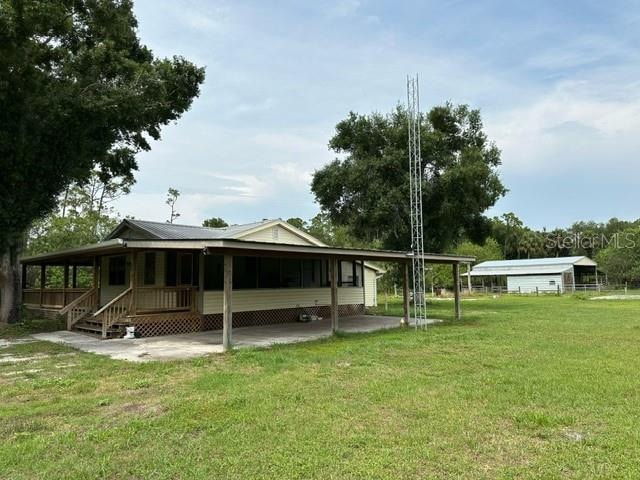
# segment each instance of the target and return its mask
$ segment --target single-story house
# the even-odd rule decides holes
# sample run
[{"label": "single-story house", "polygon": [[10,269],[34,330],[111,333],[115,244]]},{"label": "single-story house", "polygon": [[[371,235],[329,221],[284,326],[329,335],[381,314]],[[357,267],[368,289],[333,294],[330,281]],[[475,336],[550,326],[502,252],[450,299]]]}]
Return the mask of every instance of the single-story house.
[{"label": "single-story house", "polygon": [[[231,326],[245,326],[292,322],[317,316],[331,318],[333,330],[338,329],[338,317],[364,313],[365,308],[377,305],[377,278],[383,270],[373,262],[398,262],[405,266],[405,318],[409,318],[408,270],[412,257],[409,252],[330,247],[303,231],[279,219],[222,228],[214,228],[125,219],[100,243],[22,258],[23,278],[23,303],[28,310],[67,315],[67,329],[99,334],[104,338],[120,336],[125,326],[134,326],[140,336],[164,335],[204,330],[224,329],[226,346],[230,345]],[[427,262],[452,264],[454,275],[459,275],[459,264],[473,261],[468,257],[431,254],[424,256]],[[47,268],[56,266],[64,271],[62,285],[57,288],[47,286]],[[89,285],[82,287],[77,282],[79,268],[91,272]],[[459,313],[459,297],[456,306]]]},{"label": "single-story house", "polygon": [[507,291],[525,293],[574,291],[581,288],[598,288],[598,276],[597,263],[586,256],[572,256],[570,257],[561,257],[509,260],[485,261],[474,266],[470,273],[470,277],[482,279],[483,284],[504,285],[505,277]]}]

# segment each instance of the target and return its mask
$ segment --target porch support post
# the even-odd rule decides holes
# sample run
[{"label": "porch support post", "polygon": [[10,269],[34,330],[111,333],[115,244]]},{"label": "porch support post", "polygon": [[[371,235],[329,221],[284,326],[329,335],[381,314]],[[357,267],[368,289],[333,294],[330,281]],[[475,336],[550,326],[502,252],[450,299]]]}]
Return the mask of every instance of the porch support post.
[{"label": "porch support post", "polygon": [[77,265],[73,265],[72,268],[72,288],[77,288]]},{"label": "porch support post", "polygon": [[26,289],[27,287],[27,266],[26,264],[22,264],[22,269],[21,286],[22,290]]},{"label": "porch support post", "polygon": [[199,275],[198,282],[197,305],[197,309],[199,313],[204,314],[204,291],[205,271],[204,273],[205,265],[205,258],[204,253],[200,252],[198,262],[199,260],[199,269],[198,273]]},{"label": "porch support post", "polygon": [[331,294],[331,324],[332,334],[338,331],[338,272],[338,264],[336,258],[331,258],[329,264],[330,262]]},{"label": "porch support post", "polygon": [[42,263],[40,270],[40,306],[44,305],[43,304],[44,296],[44,289],[46,281],[46,265]]},{"label": "porch support post", "polygon": [[454,263],[452,268],[454,287],[455,320],[460,320],[461,316],[460,286],[460,276],[459,274],[460,266],[458,263]]},{"label": "porch support post", "polygon": [[130,305],[129,314],[134,315],[137,309],[137,283],[138,285],[137,276],[138,269],[137,260],[137,251],[132,249],[131,258],[131,265],[129,274],[131,293],[131,300]]},{"label": "porch support post", "polygon": [[232,301],[233,279],[233,256],[229,254],[224,254],[223,281],[223,351],[227,352],[232,349]]},{"label": "porch support post", "polygon": [[365,273],[365,263],[364,259],[361,259],[360,267],[361,269],[360,273],[361,283],[363,295],[363,313],[366,313],[366,294]]},{"label": "porch support post", "polygon": [[473,291],[472,293],[471,273],[471,263],[467,263],[467,283],[469,294],[470,295],[472,295]]},{"label": "porch support post", "polygon": [[404,317],[401,321],[401,326],[408,326],[410,321],[410,299],[409,276],[409,262],[404,262],[403,267],[403,313]]},{"label": "porch support post", "polygon": [[63,290],[62,299],[63,297],[62,306],[66,306],[67,302],[66,301],[67,293],[66,291],[69,285],[69,265],[68,261],[65,261],[63,272]]}]

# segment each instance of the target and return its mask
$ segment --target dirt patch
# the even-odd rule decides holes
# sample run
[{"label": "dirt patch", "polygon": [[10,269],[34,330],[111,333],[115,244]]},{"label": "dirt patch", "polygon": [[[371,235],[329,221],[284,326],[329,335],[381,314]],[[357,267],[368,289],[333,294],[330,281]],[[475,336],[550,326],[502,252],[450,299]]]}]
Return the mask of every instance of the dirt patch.
[{"label": "dirt patch", "polygon": [[591,297],[590,300],[640,300],[640,295],[629,295],[620,294],[616,295],[611,295],[601,296]]},{"label": "dirt patch", "polygon": [[0,338],[0,348],[5,348],[13,346],[22,344],[35,342],[35,340],[30,338],[13,339],[13,340],[4,339]]},{"label": "dirt patch", "polygon": [[72,356],[76,355],[76,353],[63,353],[61,354],[50,355],[48,354],[37,354],[29,356],[19,356],[11,354],[0,354],[0,364],[12,363],[16,363],[41,360],[51,358],[51,357]]}]

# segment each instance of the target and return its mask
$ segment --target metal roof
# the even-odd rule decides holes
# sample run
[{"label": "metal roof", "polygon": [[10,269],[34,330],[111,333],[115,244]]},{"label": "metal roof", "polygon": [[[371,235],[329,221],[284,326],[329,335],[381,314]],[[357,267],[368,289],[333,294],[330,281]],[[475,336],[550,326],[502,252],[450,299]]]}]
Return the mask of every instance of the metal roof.
[{"label": "metal roof", "polygon": [[569,257],[560,257],[529,259],[509,260],[499,260],[483,262],[473,267],[471,273],[472,276],[487,276],[520,275],[549,274],[561,273],[571,269],[575,266],[597,266],[597,263],[585,256],[573,256]]},{"label": "metal roof", "polygon": [[251,223],[218,228],[213,228],[189,225],[175,224],[163,222],[129,219],[124,219],[106,238],[107,240],[119,237],[123,230],[128,227],[135,231],[144,232],[150,238],[169,240],[203,240],[226,239],[233,239],[260,226],[280,221],[270,219]]},{"label": "metal roof", "polygon": [[[50,263],[67,259],[73,256],[90,254],[97,255],[108,253],[124,253],[128,250],[135,249],[147,250],[155,249],[199,250],[209,254],[226,253],[250,255],[271,254],[300,255],[320,258],[325,257],[334,257],[346,259],[357,259],[387,261],[408,261],[413,257],[410,252],[383,250],[335,247],[312,245],[296,245],[249,241],[238,239],[197,240],[159,240],[153,239],[131,240],[114,239],[96,244],[67,250],[36,255],[22,258],[20,263],[27,264]],[[463,256],[440,254],[424,254],[425,262],[451,264],[472,262],[475,258]]]},{"label": "metal roof", "polygon": [[[347,259],[358,259],[387,261],[410,260],[412,256],[411,252],[385,250],[333,247],[325,245],[313,237],[278,219],[220,228],[210,228],[150,221],[126,219],[108,235],[103,242],[71,249],[25,257],[20,260],[23,264],[59,262],[73,257],[87,259],[92,255],[108,254],[115,251],[124,252],[128,249],[169,249],[200,250],[212,253],[228,251],[258,254],[262,253],[271,254],[300,254],[308,256],[332,256]],[[241,238],[248,233],[270,225],[280,225],[293,231],[310,240],[310,245],[297,245],[280,243],[249,241]],[[474,257],[440,254],[426,254],[422,257],[429,263],[469,263],[474,261]],[[133,234],[127,235],[129,229]]]}]

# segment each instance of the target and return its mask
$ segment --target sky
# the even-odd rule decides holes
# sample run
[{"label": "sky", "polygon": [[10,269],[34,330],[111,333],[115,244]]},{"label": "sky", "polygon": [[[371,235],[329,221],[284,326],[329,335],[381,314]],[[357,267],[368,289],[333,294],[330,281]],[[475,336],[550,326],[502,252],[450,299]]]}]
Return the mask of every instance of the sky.
[{"label": "sky", "polygon": [[135,7],[141,40],[159,56],[181,55],[206,69],[206,80],[190,111],[163,131],[162,140],[152,144],[152,151],[140,154],[137,181],[132,193],[117,202],[119,214],[150,220],[166,221],[169,210],[164,202],[169,186],[182,192],[177,204],[181,223],[200,224],[206,217],[221,217],[233,224],[270,218],[312,217],[319,211],[309,187],[312,173],[336,157],[327,147],[336,124],[350,113],[388,112],[406,98],[406,74],[419,74],[422,110],[449,101],[481,109],[487,135],[502,151],[501,179],[510,192],[486,213],[491,216],[513,211],[531,228],[567,226],[578,220],[634,219],[640,217],[640,3],[636,1],[427,1],[320,0],[308,1],[242,1],[136,0]]}]

